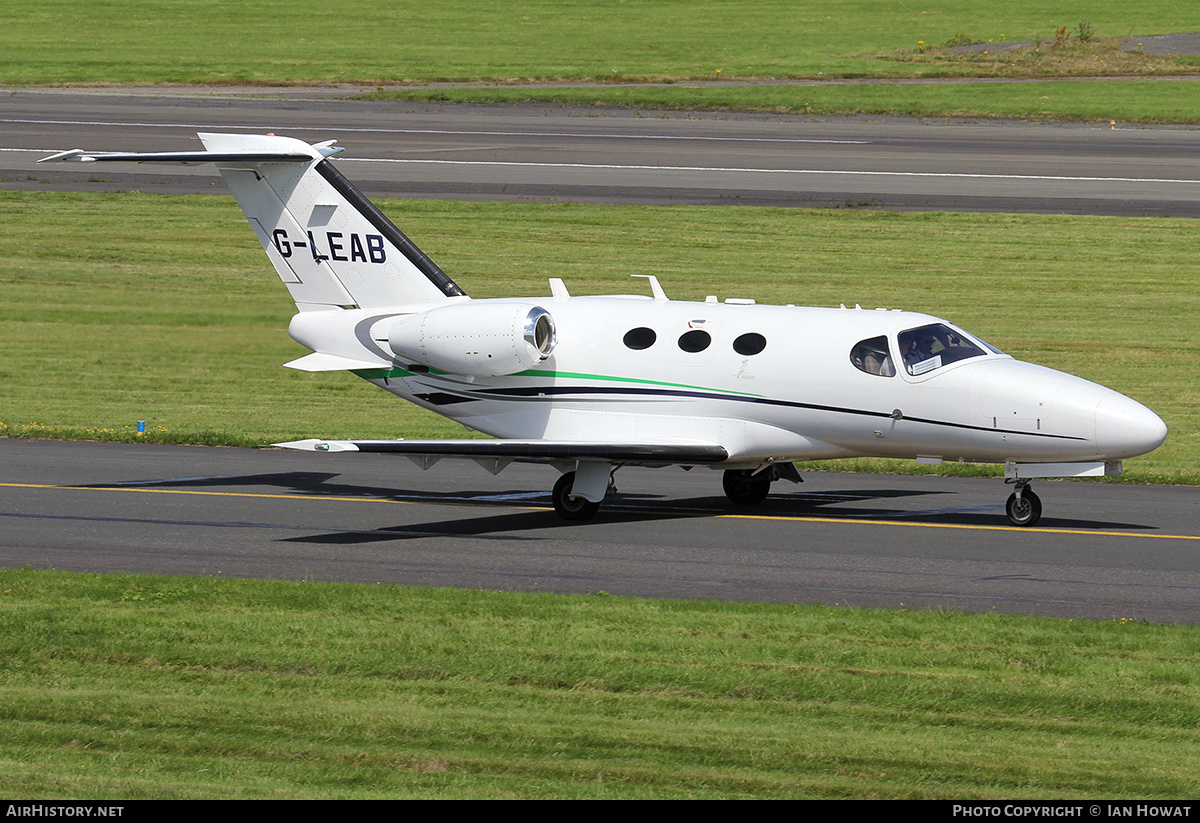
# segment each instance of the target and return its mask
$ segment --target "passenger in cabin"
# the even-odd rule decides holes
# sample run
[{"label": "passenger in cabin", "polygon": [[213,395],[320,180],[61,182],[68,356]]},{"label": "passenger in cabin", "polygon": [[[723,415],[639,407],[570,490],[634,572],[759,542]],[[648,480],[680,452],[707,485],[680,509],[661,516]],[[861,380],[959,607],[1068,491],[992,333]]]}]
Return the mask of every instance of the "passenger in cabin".
[{"label": "passenger in cabin", "polygon": [[889,377],[894,376],[895,371],[890,354],[886,337],[882,336],[859,342],[851,352],[851,362],[860,370],[873,375]]}]

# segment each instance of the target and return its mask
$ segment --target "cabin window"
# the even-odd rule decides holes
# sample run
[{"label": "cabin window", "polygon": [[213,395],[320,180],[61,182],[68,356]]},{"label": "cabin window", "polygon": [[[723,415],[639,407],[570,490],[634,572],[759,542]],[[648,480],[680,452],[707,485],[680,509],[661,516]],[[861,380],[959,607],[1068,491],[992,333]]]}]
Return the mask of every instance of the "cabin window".
[{"label": "cabin window", "polygon": [[888,377],[895,376],[895,369],[888,345],[887,339],[884,335],[859,342],[853,347],[850,356],[851,363],[861,371],[874,375]]},{"label": "cabin window", "polygon": [[678,338],[678,345],[680,349],[686,352],[693,353],[701,352],[708,348],[711,343],[711,337],[708,332],[698,329],[694,329],[686,332]]},{"label": "cabin window", "polygon": [[766,340],[763,335],[756,333],[747,333],[741,335],[734,340],[733,344],[733,348],[736,353],[747,356],[755,355],[763,351],[766,345]]},{"label": "cabin window", "polygon": [[623,342],[629,348],[635,350],[642,350],[650,348],[656,341],[656,334],[654,330],[646,327],[639,327],[630,330],[624,335]]},{"label": "cabin window", "polygon": [[900,356],[907,372],[914,376],[924,374],[954,362],[987,354],[988,353],[959,332],[943,324],[932,324],[902,332],[898,336]]}]

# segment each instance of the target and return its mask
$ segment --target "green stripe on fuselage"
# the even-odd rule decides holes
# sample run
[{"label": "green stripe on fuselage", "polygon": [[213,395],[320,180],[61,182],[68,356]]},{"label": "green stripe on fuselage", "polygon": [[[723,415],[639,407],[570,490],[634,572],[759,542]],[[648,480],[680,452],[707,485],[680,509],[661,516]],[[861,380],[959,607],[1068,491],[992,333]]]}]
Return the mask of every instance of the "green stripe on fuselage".
[{"label": "green stripe on fuselage", "polygon": [[513,376],[545,377],[554,378],[559,377],[577,379],[617,382],[695,390],[716,393],[731,394],[748,397],[763,397],[760,394],[714,388],[703,386],[607,375],[541,370],[526,370]]},{"label": "green stripe on fuselage", "polygon": [[[762,397],[762,394],[720,389],[704,386],[608,375],[531,369],[511,375],[513,377],[562,378],[624,383],[701,391],[750,397]],[[413,372],[399,366],[388,368],[351,370],[354,375],[367,380],[378,380],[392,378],[414,376]],[[440,374],[436,370],[430,369],[430,374]]]}]

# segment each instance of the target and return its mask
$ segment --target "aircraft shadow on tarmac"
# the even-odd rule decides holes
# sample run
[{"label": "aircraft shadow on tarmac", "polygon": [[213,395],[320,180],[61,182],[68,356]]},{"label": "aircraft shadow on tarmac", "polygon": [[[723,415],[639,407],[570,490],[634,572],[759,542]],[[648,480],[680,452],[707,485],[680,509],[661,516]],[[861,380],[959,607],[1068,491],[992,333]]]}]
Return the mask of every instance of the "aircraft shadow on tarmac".
[{"label": "aircraft shadow on tarmac", "polygon": [[[440,536],[497,536],[512,532],[530,533],[506,535],[509,539],[536,539],[534,532],[573,528],[553,513],[549,494],[546,490],[497,492],[488,490],[462,490],[447,492],[336,482],[341,473],[300,471],[258,474],[150,480],[115,485],[129,487],[240,489],[243,493],[308,495],[319,497],[378,499],[468,507],[530,507],[544,510],[458,518],[368,530],[338,530],[319,535],[283,539],[294,542],[358,543]],[[786,492],[774,495],[758,506],[733,506],[722,495],[668,499],[656,494],[618,492],[609,498],[594,523],[624,523],[734,515],[782,519],[820,517],[852,522],[865,520],[971,526],[1007,527],[1002,502],[962,506],[944,498],[956,496],[957,492],[886,488]],[[1156,527],[1131,523],[1044,517],[1041,528],[1090,530],[1155,531]],[[920,497],[937,497],[944,505],[926,508],[882,507],[869,505],[874,501],[900,501]]]}]

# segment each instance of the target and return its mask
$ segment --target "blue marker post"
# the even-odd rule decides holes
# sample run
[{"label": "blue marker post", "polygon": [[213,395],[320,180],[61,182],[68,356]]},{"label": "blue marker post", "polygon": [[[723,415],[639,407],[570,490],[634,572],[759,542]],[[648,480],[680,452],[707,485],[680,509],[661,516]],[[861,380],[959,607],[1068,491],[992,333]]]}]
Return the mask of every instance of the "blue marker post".
[{"label": "blue marker post", "polygon": [[138,436],[144,435],[145,431],[145,421],[139,421],[137,425],[137,432]]}]

